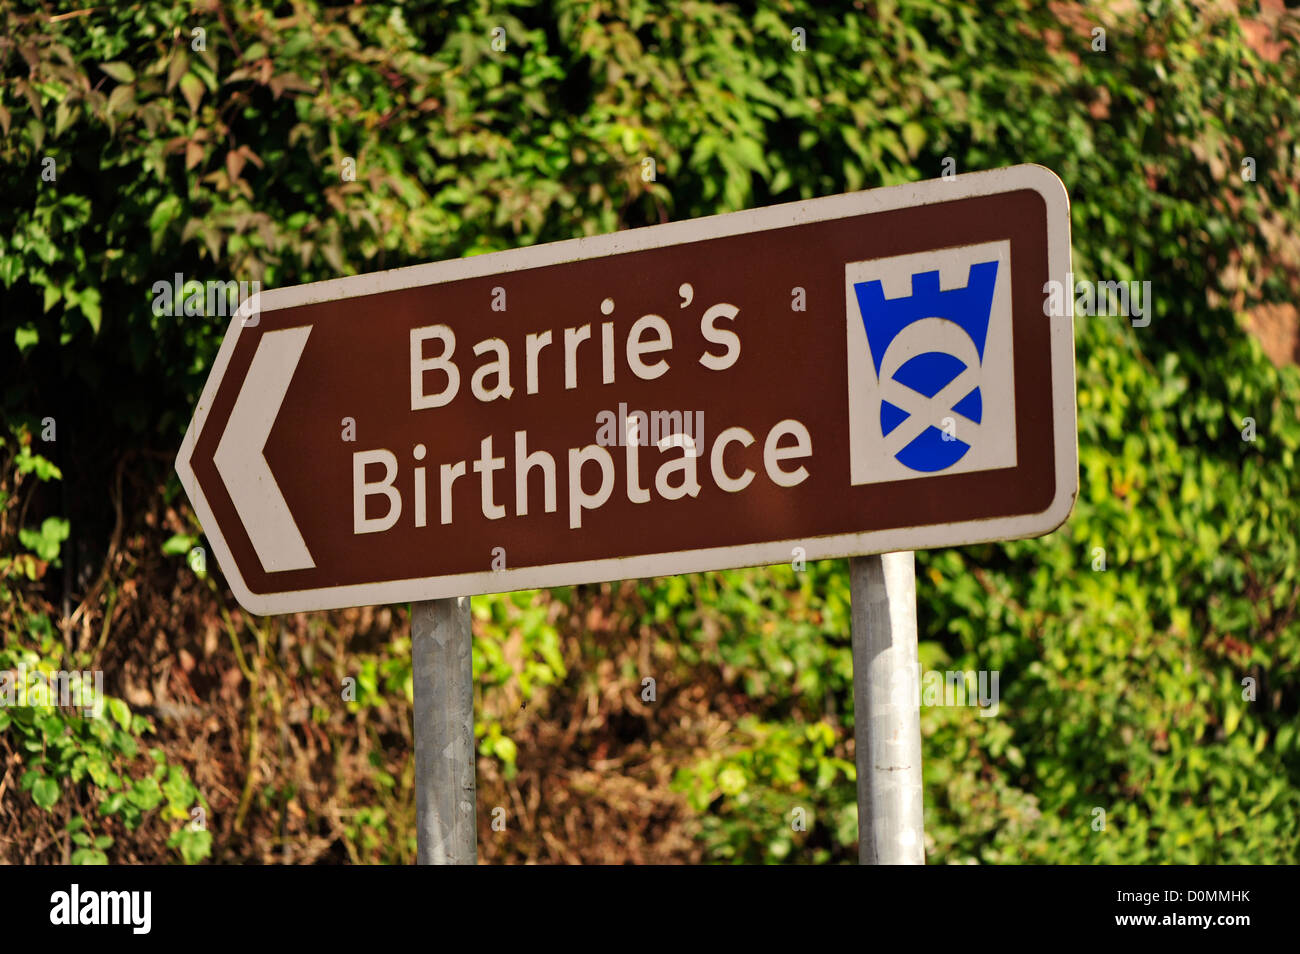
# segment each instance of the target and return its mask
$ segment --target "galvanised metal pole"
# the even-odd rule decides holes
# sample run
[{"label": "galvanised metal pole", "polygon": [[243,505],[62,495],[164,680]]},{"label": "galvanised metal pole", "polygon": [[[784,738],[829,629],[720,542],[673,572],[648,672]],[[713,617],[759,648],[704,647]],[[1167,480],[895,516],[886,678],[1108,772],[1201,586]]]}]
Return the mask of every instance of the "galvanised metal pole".
[{"label": "galvanised metal pole", "polygon": [[412,641],[417,803],[417,859],[420,864],[476,864],[476,798],[471,621],[469,597],[457,597],[412,603]]},{"label": "galvanised metal pole", "polygon": [[859,822],[859,860],[861,864],[925,864],[918,679],[918,657],[914,555],[911,551],[850,558],[855,731]]}]

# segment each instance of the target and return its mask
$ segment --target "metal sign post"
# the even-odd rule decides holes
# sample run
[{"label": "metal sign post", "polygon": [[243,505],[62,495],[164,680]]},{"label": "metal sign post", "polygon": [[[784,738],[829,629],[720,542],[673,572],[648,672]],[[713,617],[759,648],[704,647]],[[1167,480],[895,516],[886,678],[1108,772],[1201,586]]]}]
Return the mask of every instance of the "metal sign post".
[{"label": "metal sign post", "polygon": [[916,681],[918,657],[914,553],[909,551],[850,558],[856,758],[859,820],[859,860],[861,864],[924,864],[924,834],[920,728]]},{"label": "metal sign post", "polygon": [[417,807],[417,857],[420,864],[476,864],[476,794],[473,705],[472,636],[469,597],[453,597],[411,604]]},{"label": "metal sign post", "polygon": [[469,597],[488,593],[782,563],[798,548],[806,560],[851,557],[862,861],[923,862],[913,550],[1040,536],[1066,521],[1078,488],[1068,195],[1061,181],[1043,166],[1023,165],[267,291],[241,304],[222,343],[175,465],[230,589],[246,611],[263,615],[412,601],[420,861],[472,863],[475,854],[473,713]]}]

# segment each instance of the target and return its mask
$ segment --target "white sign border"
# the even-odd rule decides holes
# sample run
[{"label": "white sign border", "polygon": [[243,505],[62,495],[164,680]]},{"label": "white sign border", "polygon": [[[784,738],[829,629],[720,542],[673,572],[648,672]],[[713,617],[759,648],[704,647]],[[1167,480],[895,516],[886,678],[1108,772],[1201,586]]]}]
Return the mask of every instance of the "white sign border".
[{"label": "white sign border", "polygon": [[[1042,535],[1059,527],[1069,515],[1078,491],[1078,465],[1072,296],[1067,289],[1066,315],[1042,318],[1052,323],[1050,339],[1056,495],[1049,507],[1040,513],[893,529],[538,566],[255,595],[247,586],[192,469],[191,457],[246,320],[250,303],[245,301],[229,325],[176,459],[175,468],[233,593],[245,610],[262,615],[384,604],[784,563],[791,560],[793,545],[802,547],[808,560],[972,544]],[[1036,163],[821,198],[516,249],[261,292],[262,312],[730,236],[1031,188],[1042,196],[1047,208],[1048,279],[1066,285],[1071,265],[1069,199],[1063,183],[1051,170]]]}]

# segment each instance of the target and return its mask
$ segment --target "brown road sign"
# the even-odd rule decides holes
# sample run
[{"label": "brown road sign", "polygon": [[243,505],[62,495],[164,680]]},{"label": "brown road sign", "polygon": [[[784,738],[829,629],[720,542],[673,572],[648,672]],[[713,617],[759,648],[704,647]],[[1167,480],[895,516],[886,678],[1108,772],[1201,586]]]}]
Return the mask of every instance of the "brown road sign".
[{"label": "brown road sign", "polygon": [[1069,202],[1061,182],[1044,167],[1025,165],[264,292],[232,321],[178,457],[176,467],[229,583],[243,607],[261,614],[383,603],[1015,538],[1047,533],[1066,520],[1077,489],[1072,313],[1047,314],[1049,282],[1065,283],[1070,269]]}]

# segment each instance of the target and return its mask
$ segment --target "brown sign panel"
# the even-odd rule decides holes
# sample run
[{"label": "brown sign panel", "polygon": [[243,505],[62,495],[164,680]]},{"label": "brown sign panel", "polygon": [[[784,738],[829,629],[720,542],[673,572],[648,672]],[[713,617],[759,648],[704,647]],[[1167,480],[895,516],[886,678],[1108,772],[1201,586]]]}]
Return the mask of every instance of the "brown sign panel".
[{"label": "brown sign panel", "polygon": [[261,293],[232,322],[178,457],[177,470],[233,590],[244,607],[261,615],[1007,539],[1046,533],[1065,521],[1077,488],[1072,317],[1045,307],[1051,282],[1065,283],[1070,267],[1068,200],[1059,179],[1041,166],[1020,167],[832,197]]}]

